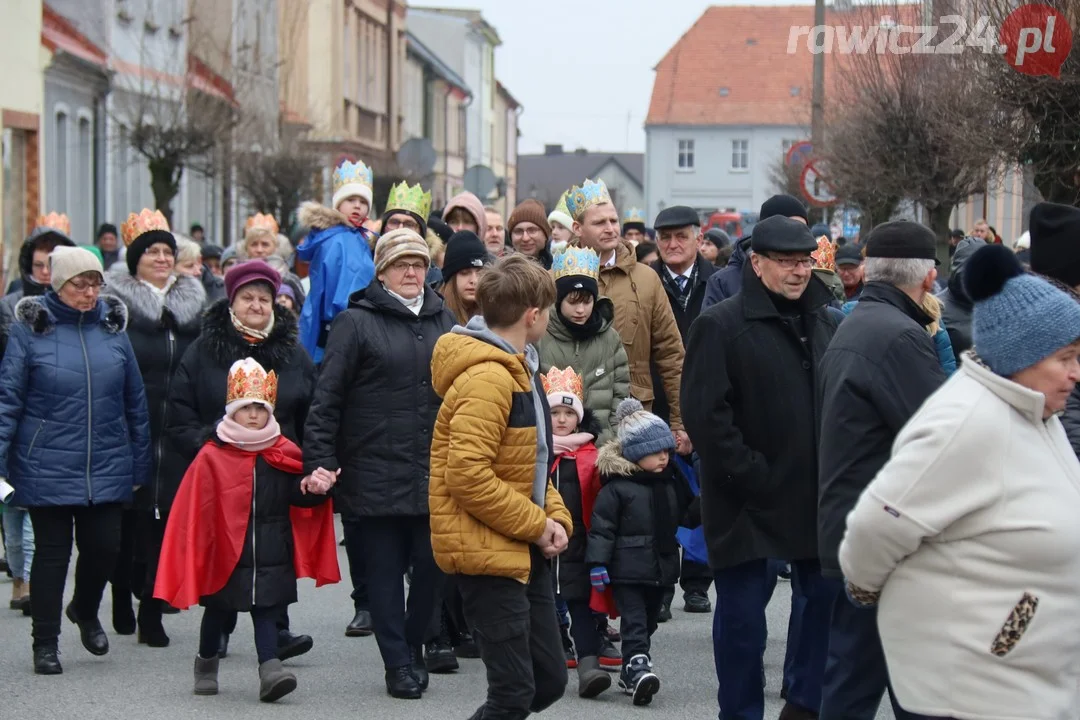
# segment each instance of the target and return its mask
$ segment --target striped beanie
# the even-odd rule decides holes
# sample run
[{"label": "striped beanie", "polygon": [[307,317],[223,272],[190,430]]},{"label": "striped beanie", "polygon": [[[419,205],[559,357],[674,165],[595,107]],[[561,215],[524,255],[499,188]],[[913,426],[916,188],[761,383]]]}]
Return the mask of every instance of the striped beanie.
[{"label": "striped beanie", "polygon": [[645,410],[640,402],[633,398],[628,398],[619,403],[614,418],[617,428],[617,434],[623,457],[632,462],[636,463],[646,456],[666,450],[674,453],[676,446],[670,427],[658,416]]},{"label": "striped beanie", "polygon": [[423,257],[430,265],[430,254],[427,242],[419,233],[407,228],[398,228],[379,237],[375,247],[374,258],[376,272],[381,273],[392,263],[403,257]]}]

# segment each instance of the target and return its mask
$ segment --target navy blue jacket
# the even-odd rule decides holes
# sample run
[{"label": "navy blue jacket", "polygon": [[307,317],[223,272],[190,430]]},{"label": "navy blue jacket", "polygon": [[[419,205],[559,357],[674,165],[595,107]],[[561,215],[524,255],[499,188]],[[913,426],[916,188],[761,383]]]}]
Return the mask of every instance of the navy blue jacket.
[{"label": "navy blue jacket", "polygon": [[134,352],[125,331],[128,311],[116,298],[102,298],[93,310],[82,313],[66,305],[50,290],[44,296],[24,298],[16,307],[6,352],[0,367],[0,475],[16,488],[13,504],[20,507],[65,506],[131,502],[134,487],[146,484],[151,464],[149,423],[144,386]]},{"label": "navy blue jacket", "polygon": [[748,254],[750,248],[749,235],[738,241],[727,266],[712,274],[708,279],[701,309],[702,311],[735,295],[741,291],[743,282],[743,266],[749,261]]}]

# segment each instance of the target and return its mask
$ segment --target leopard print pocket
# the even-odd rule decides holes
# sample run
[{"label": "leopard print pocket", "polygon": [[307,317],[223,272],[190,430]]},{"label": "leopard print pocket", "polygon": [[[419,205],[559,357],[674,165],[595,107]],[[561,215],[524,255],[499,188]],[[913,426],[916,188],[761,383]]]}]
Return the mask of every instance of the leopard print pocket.
[{"label": "leopard print pocket", "polygon": [[998,657],[1004,657],[1015,648],[1030,624],[1036,612],[1039,602],[1037,597],[1029,593],[1024,593],[1019,602],[1015,605],[991,646],[991,653]]}]

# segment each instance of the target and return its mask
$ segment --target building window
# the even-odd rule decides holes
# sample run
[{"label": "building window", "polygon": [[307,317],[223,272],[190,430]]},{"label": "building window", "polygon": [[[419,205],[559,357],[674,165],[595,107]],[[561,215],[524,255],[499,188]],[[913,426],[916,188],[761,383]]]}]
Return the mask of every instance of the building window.
[{"label": "building window", "polygon": [[690,170],[694,169],[694,140],[678,140],[678,162],[677,167],[681,170]]},{"label": "building window", "polygon": [[54,180],[56,184],[56,207],[50,209],[63,213],[68,213],[68,157],[69,151],[68,124],[69,115],[62,111],[58,111],[55,116],[55,173]]},{"label": "building window", "polygon": [[732,140],[732,159],[731,170],[748,170],[749,140]]},{"label": "building window", "polygon": [[116,148],[113,154],[114,165],[113,192],[112,191],[114,206],[113,213],[114,217],[123,218],[130,207],[128,190],[129,190],[128,154],[129,150],[128,143],[128,129],[120,124],[117,128],[117,141]]}]

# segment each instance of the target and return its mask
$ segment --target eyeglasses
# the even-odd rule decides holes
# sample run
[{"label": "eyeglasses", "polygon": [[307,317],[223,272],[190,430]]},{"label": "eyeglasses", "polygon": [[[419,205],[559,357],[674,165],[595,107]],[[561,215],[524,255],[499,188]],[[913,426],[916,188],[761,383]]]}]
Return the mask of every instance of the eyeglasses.
[{"label": "eyeglasses", "polygon": [[89,290],[93,292],[98,292],[106,286],[102,281],[92,281],[74,279],[67,282],[76,292],[83,293]]},{"label": "eyeglasses", "polygon": [[776,263],[786,270],[793,270],[799,267],[809,269],[813,267],[815,262],[812,257],[786,258],[779,258],[768,255],[764,255],[771,261]]},{"label": "eyeglasses", "polygon": [[411,271],[416,274],[424,274],[427,270],[427,264],[421,262],[413,263],[401,261],[390,264],[389,268],[396,273],[405,274]]},{"label": "eyeglasses", "polygon": [[175,256],[173,252],[170,248],[159,248],[157,249],[149,249],[143,254],[153,257],[171,258]]},{"label": "eyeglasses", "polygon": [[536,227],[531,227],[527,228],[516,228],[512,231],[511,235],[513,239],[523,239],[527,235],[534,238],[542,236],[543,232],[542,228]]},{"label": "eyeglasses", "polygon": [[407,216],[403,216],[399,214],[387,219],[386,224],[386,230],[391,230],[404,228],[419,232],[419,224],[412,218]]}]

